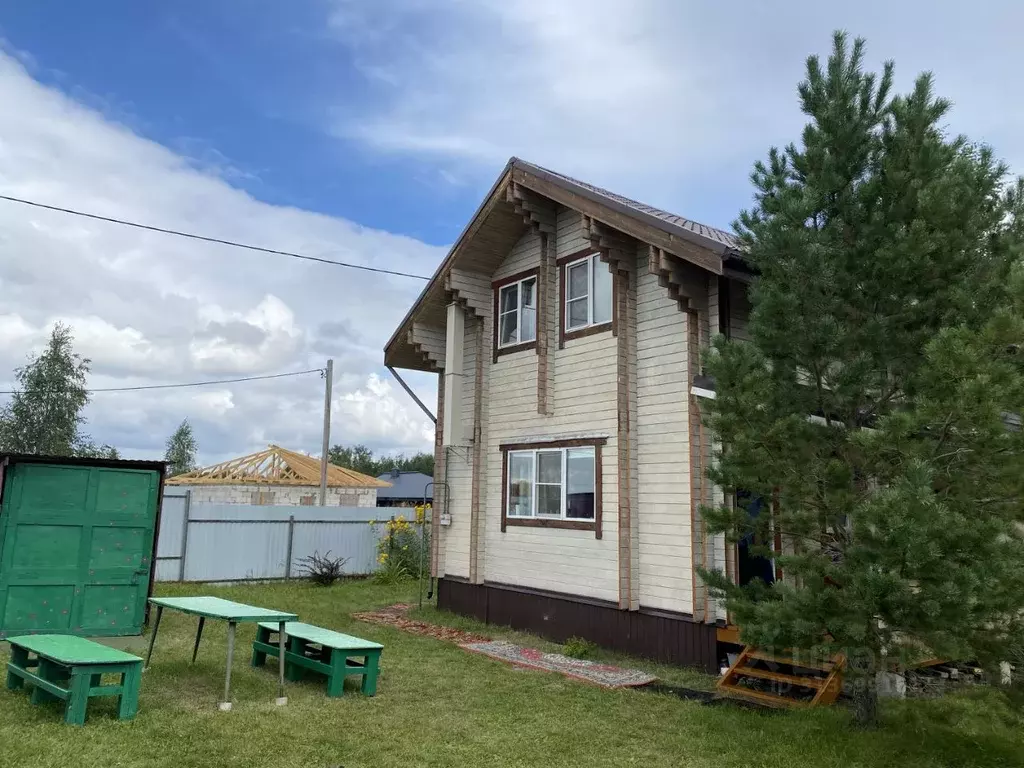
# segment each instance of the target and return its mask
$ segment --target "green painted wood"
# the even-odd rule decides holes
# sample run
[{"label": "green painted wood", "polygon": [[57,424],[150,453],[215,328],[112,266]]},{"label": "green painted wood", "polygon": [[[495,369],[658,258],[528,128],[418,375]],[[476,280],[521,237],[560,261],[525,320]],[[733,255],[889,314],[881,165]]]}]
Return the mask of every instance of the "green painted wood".
[{"label": "green painted wood", "polygon": [[[293,681],[301,680],[301,676],[289,677],[288,665],[295,665],[323,674],[329,674],[332,670],[331,666],[317,659],[309,658],[302,653],[289,649],[286,653],[286,678]],[[261,643],[254,641],[254,649],[258,648],[262,654],[278,658],[278,647],[276,643]]]},{"label": "green painted wood", "polygon": [[[142,659],[115,651],[128,660],[98,662],[79,653],[78,658],[86,658],[87,662],[79,665],[72,662],[62,663],[43,656],[30,660],[26,644],[12,645],[12,660],[7,667],[7,688],[13,690],[20,689],[25,681],[32,682],[31,703],[36,704],[56,699],[65,701],[65,722],[74,725],[84,725],[89,697],[117,696],[119,700],[119,719],[131,719],[138,712],[138,691],[141,681]],[[119,675],[120,684],[100,685],[103,674]],[[27,641],[45,640],[46,636],[23,638]],[[61,640],[82,640],[74,637],[54,636]],[[37,666],[37,672],[31,672],[29,666]],[[100,645],[83,641],[91,645]]]},{"label": "green painted wood", "polygon": [[362,681],[361,692],[367,696],[375,696],[379,672],[380,651],[368,653],[366,659],[366,670]]},{"label": "green painted wood", "polygon": [[[256,667],[264,666],[266,661],[267,653],[261,646],[269,645],[270,635],[270,630],[261,626],[257,626],[257,630],[256,639],[253,645],[253,649],[251,661],[251,666]],[[276,644],[274,647],[274,654],[278,650]]]},{"label": "green painted wood", "polygon": [[71,687],[70,694],[67,700],[65,710],[65,723],[73,725],[84,725],[86,717],[89,695],[89,676],[80,674],[73,674],[71,680]]},{"label": "green painted wood", "polygon": [[149,598],[151,604],[193,615],[235,622],[286,621],[293,621],[298,618],[296,614],[258,607],[210,596],[162,598]]},{"label": "green painted wood", "polygon": [[[361,675],[361,690],[364,695],[373,696],[376,691],[382,645],[322,628],[295,622],[285,625],[290,647],[286,652],[286,667],[290,681],[302,679],[298,669],[309,670],[324,675],[327,681],[327,696],[332,697],[342,696],[345,676]],[[271,641],[271,636],[279,630],[276,624],[260,623],[257,630],[257,638],[253,645],[253,666],[263,666],[267,656],[277,657],[279,652],[277,644]],[[311,655],[315,652],[309,645],[321,645],[318,658]]]},{"label": "green painted wood", "polygon": [[[382,650],[384,645],[331,630],[295,621],[289,621],[285,626],[286,634],[290,637],[298,637],[309,642],[328,647],[349,650]],[[258,626],[273,632],[278,632],[278,625],[264,622]]]},{"label": "green painted wood", "polygon": [[139,690],[141,681],[142,669],[141,665],[134,665],[124,672],[122,677],[121,694],[119,700],[119,719],[126,720],[134,718],[138,711]]},{"label": "green painted wood", "polygon": [[28,635],[8,638],[8,642],[14,647],[20,648],[66,666],[121,664],[142,663],[141,658],[117,649],[108,647],[87,639],[68,635]]},{"label": "green painted wood", "polygon": [[15,463],[5,472],[3,502],[0,512],[0,637],[32,632],[111,636],[141,634],[149,585],[158,501],[159,473],[151,470],[22,463]]},{"label": "green painted wood", "polygon": [[69,689],[51,681],[40,675],[27,670],[16,667],[12,663],[8,663],[8,674],[15,674],[23,681],[31,682],[35,687],[33,691],[32,702],[34,704],[53,699],[66,699],[70,693]]}]

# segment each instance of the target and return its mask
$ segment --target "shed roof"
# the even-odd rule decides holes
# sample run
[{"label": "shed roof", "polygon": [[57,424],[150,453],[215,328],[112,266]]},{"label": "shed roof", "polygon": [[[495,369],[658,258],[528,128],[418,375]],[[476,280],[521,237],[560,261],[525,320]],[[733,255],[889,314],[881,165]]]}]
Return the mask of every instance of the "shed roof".
[{"label": "shed roof", "polygon": [[429,490],[426,485],[433,482],[433,477],[420,472],[412,471],[402,471],[398,472],[388,472],[378,476],[379,480],[389,482],[392,488],[378,492],[378,499],[404,499],[421,501],[424,497],[424,492]]},{"label": "shed roof", "polygon": [[[265,450],[170,478],[165,483],[175,485],[255,485],[318,486],[320,482],[321,463],[319,458],[297,453],[272,444]],[[327,487],[376,488],[390,487],[389,483],[355,471],[328,463]]]}]

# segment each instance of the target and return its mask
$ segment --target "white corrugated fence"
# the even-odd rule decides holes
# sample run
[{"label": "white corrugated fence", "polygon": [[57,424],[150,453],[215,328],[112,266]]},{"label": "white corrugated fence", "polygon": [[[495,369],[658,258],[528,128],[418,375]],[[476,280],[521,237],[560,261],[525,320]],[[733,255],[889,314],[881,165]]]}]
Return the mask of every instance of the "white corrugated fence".
[{"label": "white corrugated fence", "polygon": [[381,526],[370,526],[372,520],[383,520],[404,510],[370,507],[336,507],[191,503],[190,492],[173,489],[164,494],[159,529],[155,580],[160,581],[237,581],[297,577],[302,575],[301,560],[315,552],[348,558],[344,571],[348,575],[366,575],[376,570],[377,545]]}]

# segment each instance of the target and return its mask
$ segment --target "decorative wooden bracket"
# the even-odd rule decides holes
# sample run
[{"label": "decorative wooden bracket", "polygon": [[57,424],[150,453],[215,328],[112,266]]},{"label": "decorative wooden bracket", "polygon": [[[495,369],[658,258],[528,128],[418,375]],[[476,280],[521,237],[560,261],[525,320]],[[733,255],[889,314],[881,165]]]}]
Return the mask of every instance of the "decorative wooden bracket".
[{"label": "decorative wooden bracket", "polygon": [[651,273],[658,276],[659,285],[667,290],[671,299],[676,302],[680,311],[689,311],[692,296],[686,285],[683,262],[677,257],[653,245],[648,245],[648,268]]},{"label": "decorative wooden bracket", "polygon": [[511,182],[506,188],[506,200],[513,206],[516,213],[522,216],[525,224],[536,232],[551,234],[556,233],[556,213],[553,203],[515,182]]},{"label": "decorative wooden bracket", "polygon": [[442,370],[445,365],[445,334],[443,330],[429,327],[419,322],[414,322],[407,335],[408,342],[414,348],[431,370],[436,371]]},{"label": "decorative wooden bracket", "polygon": [[444,286],[448,300],[456,303],[463,308],[466,312],[479,318],[489,318],[491,313],[492,290],[489,277],[485,275],[456,268],[452,268],[444,276]]},{"label": "decorative wooden bracket", "polygon": [[583,233],[604,262],[610,264],[615,271],[623,275],[628,275],[634,271],[633,267],[636,250],[635,240],[629,236],[591,217],[583,215]]}]

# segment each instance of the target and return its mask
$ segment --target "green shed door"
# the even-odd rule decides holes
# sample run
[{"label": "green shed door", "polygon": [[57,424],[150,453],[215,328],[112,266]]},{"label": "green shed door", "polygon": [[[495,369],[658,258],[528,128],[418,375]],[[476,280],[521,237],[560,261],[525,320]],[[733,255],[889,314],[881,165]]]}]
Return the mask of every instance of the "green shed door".
[{"label": "green shed door", "polygon": [[129,635],[141,633],[150,578],[160,478],[156,471],[26,463],[12,465],[7,472],[0,518],[0,637],[32,632],[67,633],[78,635]]}]

